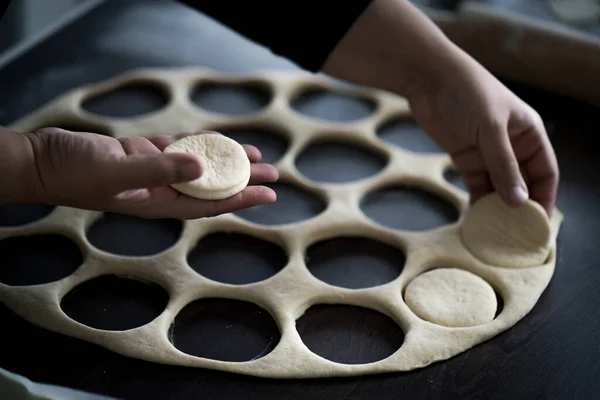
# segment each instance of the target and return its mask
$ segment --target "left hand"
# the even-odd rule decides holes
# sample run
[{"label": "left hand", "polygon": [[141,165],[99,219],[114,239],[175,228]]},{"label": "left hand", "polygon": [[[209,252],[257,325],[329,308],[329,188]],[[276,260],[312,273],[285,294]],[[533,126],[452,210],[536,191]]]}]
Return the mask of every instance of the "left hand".
[{"label": "left hand", "polygon": [[202,160],[190,154],[176,153],[169,154],[161,152],[166,146],[186,136],[203,133],[186,133],[145,138],[139,137],[117,139],[87,132],[73,132],[57,128],[45,128],[26,135],[33,147],[33,156],[37,169],[35,201],[78,208],[127,214],[145,218],[167,218],[190,219],[215,216],[262,204],[275,202],[276,193],[268,187],[256,185],[277,180],[279,176],[276,168],[268,164],[260,164],[261,154],[255,146],[243,145],[251,163],[251,178],[249,184],[242,192],[223,200],[200,200],[184,195],[172,188],[170,184],[193,180],[202,175]]}]

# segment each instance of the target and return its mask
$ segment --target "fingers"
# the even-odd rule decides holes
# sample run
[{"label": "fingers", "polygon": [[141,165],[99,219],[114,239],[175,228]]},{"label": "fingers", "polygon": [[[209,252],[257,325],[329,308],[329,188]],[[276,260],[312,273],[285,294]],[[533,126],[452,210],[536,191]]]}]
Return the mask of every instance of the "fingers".
[{"label": "fingers", "polygon": [[479,147],[483,161],[488,169],[491,182],[495,190],[498,194],[507,204],[515,206],[521,205],[528,199],[529,195],[528,189],[521,174],[519,163],[514,153],[506,127],[502,124],[497,123],[491,126],[480,134],[479,141]]},{"label": "fingers", "polygon": [[241,192],[229,198],[223,200],[205,201],[182,195],[174,202],[169,205],[168,215],[177,214],[173,217],[183,219],[192,219],[215,216],[259,205],[271,203],[275,202],[277,197],[275,192],[270,188],[263,186],[249,186]]},{"label": "fingers", "polygon": [[529,185],[530,198],[534,201],[538,202],[546,211],[550,216],[555,204],[559,180],[559,169],[555,154],[553,150],[550,142],[543,127],[537,127],[522,136],[519,141],[514,147],[518,158],[522,160],[523,169],[527,177]]},{"label": "fingers", "polygon": [[[192,180],[198,178],[202,172],[201,160],[191,155],[182,153],[162,153],[160,149],[181,138],[193,134],[189,133],[182,133],[177,135],[167,135],[157,136],[149,139],[136,137],[121,139],[120,142],[128,157],[119,161],[117,165],[111,165],[111,188],[113,192],[121,192],[144,188],[154,188]],[[261,158],[260,150],[251,145],[243,145],[251,163],[251,177],[248,185],[254,185],[278,180],[279,174],[276,168],[269,164],[256,164]]]},{"label": "fingers", "polygon": [[[201,132],[192,133],[186,132],[173,135],[162,135],[153,137],[146,139],[151,143],[158,148],[158,150],[162,151],[168,146],[174,142],[188,136],[195,135],[211,133],[221,134],[220,133],[211,131],[199,131]],[[249,159],[253,163],[260,162],[262,158],[262,154],[258,148],[252,145],[245,144],[241,146],[244,148]]]},{"label": "fingers", "polygon": [[200,161],[197,157],[188,154],[180,153],[171,153],[169,154],[161,153],[159,154],[137,154],[131,155],[115,162],[110,165],[110,174],[107,174],[107,178],[106,186],[111,188],[113,193],[119,193],[127,190],[167,186],[174,183],[184,182],[196,179],[202,175],[202,167]]},{"label": "fingers", "polygon": [[155,145],[144,138],[138,137],[131,137],[129,138],[123,138],[119,140],[126,154],[130,155],[137,154],[160,154],[160,152]]},{"label": "fingers", "polygon": [[279,178],[279,173],[277,169],[273,166],[269,164],[251,164],[251,175],[249,185],[253,185],[277,181]]},{"label": "fingers", "polygon": [[459,153],[450,154],[456,166],[460,172],[463,181],[468,189],[470,196],[470,202],[473,203],[494,190],[491,184],[488,172],[485,164],[477,148],[472,147]]},{"label": "fingers", "polygon": [[254,146],[250,145],[242,145],[246,152],[250,161],[250,162],[255,163],[260,162],[262,158],[262,155],[259,149]]},{"label": "fingers", "polygon": [[489,176],[486,171],[482,171],[474,173],[470,173],[463,176],[463,180],[470,194],[470,202],[473,203],[480,199],[482,197],[494,191],[494,190],[491,184]]}]

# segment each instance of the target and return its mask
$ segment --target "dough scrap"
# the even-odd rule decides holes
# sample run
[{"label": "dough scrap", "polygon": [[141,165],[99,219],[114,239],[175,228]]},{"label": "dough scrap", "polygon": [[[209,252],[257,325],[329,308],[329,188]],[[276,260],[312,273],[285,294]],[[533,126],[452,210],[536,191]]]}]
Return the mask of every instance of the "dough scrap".
[{"label": "dough scrap", "polygon": [[493,193],[478,200],[467,212],[461,225],[460,232],[464,245],[475,257],[488,264],[508,268],[524,268],[538,266],[544,263],[547,259],[552,247],[552,233],[550,221],[544,209],[536,202],[529,200],[522,206],[518,207],[507,206],[497,194]]},{"label": "dough scrap", "polygon": [[[91,257],[72,275],[57,282],[28,286],[0,285],[0,301],[26,320],[49,330],[100,345],[119,354],[156,363],[211,369],[269,378],[314,378],[408,371],[446,360],[512,327],[531,311],[553,276],[556,260],[556,239],[563,217],[556,209],[549,224],[535,203],[518,210],[508,210],[492,195],[469,208],[468,194],[444,180],[444,171],[453,166],[448,154],[417,154],[380,140],[373,128],[392,117],[411,117],[407,101],[387,92],[362,88],[357,92],[321,76],[292,71],[267,71],[233,75],[202,68],[154,68],[134,70],[108,80],[74,89],[11,125],[12,130],[31,131],[42,126],[90,122],[118,138],[147,135],[151,132],[184,132],[238,128],[283,127],[291,141],[286,154],[275,165],[289,184],[299,187],[314,186],[328,202],[328,208],[313,218],[297,223],[264,227],[230,214],[184,222],[186,226],[177,244],[153,257],[125,257],[98,251],[84,237],[82,228],[98,217],[98,213],[59,206],[45,218],[16,228],[0,228],[1,237],[59,232],[71,234]],[[282,339],[271,352],[246,362],[225,362],[183,354],[169,340],[169,328],[179,311],[191,302],[204,297],[238,298],[258,304],[277,321]],[[351,304],[385,312],[403,328],[406,338],[399,350],[384,359],[366,364],[340,364],[316,355],[306,347],[296,330],[295,321],[312,305],[325,303]],[[82,100],[142,80],[168,86],[173,93],[188,94],[201,79],[228,85],[261,82],[271,88],[276,100],[259,113],[236,117],[206,111],[194,105],[188,95],[176,96],[169,106],[152,113],[127,119],[114,119],[95,116],[93,120],[81,108]],[[60,297],[80,283],[109,273],[156,282],[167,289],[171,297],[168,308],[148,324],[125,331],[100,331],[81,324],[68,317],[60,307]],[[351,235],[368,237],[396,245],[406,252],[406,263],[399,277],[385,285],[356,290],[328,285],[312,276],[305,263],[305,249],[317,240]],[[244,233],[278,243],[289,252],[289,262],[283,270],[263,281],[236,287],[204,278],[186,264],[186,256],[201,237],[216,231]],[[361,198],[375,187],[392,183],[429,189],[456,205],[465,221],[424,232],[407,232],[384,227],[366,217],[360,208]],[[381,149],[389,159],[388,167],[369,179],[343,184],[307,182],[293,162],[308,143],[325,138]],[[289,105],[298,92],[316,87],[370,98],[379,105],[363,122],[334,123],[296,114]],[[246,179],[236,179],[236,167],[220,170],[229,177],[223,180],[215,163],[207,177],[220,177],[212,183],[212,190],[229,190]],[[490,320],[493,307],[490,284],[504,301],[502,313]],[[452,295],[452,287],[464,287],[469,293],[463,309]],[[469,251],[490,256],[496,264],[486,264],[469,255]],[[449,325],[473,325],[459,328],[445,326],[417,318],[411,307],[428,319]],[[552,237],[549,258],[539,265],[546,254],[548,229]],[[489,222],[512,230],[508,233],[484,227]],[[536,264],[528,268],[498,268],[507,259],[510,266]],[[425,305],[442,301],[442,297],[452,302],[433,309]],[[453,266],[456,270],[426,272],[433,267]],[[428,290],[434,293],[425,299],[418,292]],[[407,276],[418,277],[407,285]],[[521,234],[519,222],[527,225]],[[211,185],[200,182],[202,190]],[[406,303],[402,292],[409,291]],[[461,269],[478,276],[473,278]]]},{"label": "dough scrap", "polygon": [[190,182],[173,184],[171,186],[180,192],[195,198],[207,200],[221,200],[232,196],[243,190],[248,183],[251,175],[250,162],[244,148],[234,140],[226,136],[216,133],[206,133],[195,135],[187,136],[171,144],[164,149],[164,153],[182,152],[199,156],[203,167],[203,174],[195,180]]},{"label": "dough scrap", "polygon": [[425,320],[433,323],[449,327],[468,327],[483,324],[493,320],[497,309],[497,302],[494,290],[486,281],[468,271],[454,268],[439,268],[424,273],[418,276],[409,283],[406,289],[404,298],[406,303],[416,315]]}]

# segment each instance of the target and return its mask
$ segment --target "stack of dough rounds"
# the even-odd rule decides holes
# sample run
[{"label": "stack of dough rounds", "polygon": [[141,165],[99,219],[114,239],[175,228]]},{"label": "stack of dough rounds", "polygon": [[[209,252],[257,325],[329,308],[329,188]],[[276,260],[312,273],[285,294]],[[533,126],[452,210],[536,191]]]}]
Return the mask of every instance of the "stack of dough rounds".
[{"label": "stack of dough rounds", "polygon": [[166,153],[181,152],[195,155],[200,158],[203,168],[202,176],[192,181],[170,185],[176,190],[191,197],[206,200],[219,200],[228,198],[242,191],[248,184],[251,173],[251,167],[249,159],[243,147],[236,141],[226,136],[216,133],[207,133],[184,137],[168,146],[162,151]]}]

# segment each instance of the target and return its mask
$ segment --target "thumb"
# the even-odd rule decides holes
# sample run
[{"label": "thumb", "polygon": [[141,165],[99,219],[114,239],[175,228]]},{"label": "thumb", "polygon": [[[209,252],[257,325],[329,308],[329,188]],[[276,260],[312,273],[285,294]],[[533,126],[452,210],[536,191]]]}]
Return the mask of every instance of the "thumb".
[{"label": "thumb", "polygon": [[480,138],[480,146],[481,155],[490,175],[491,182],[495,190],[498,194],[507,204],[515,206],[521,205],[528,199],[529,195],[528,190],[521,173],[518,161],[514,153],[506,128],[499,124],[484,132]]},{"label": "thumb", "polygon": [[131,155],[118,162],[112,169],[112,177],[109,187],[115,192],[121,192],[127,190],[167,186],[171,184],[190,181],[199,178],[202,174],[203,170],[200,160],[196,157],[192,155],[183,153],[160,153],[149,155]]}]

